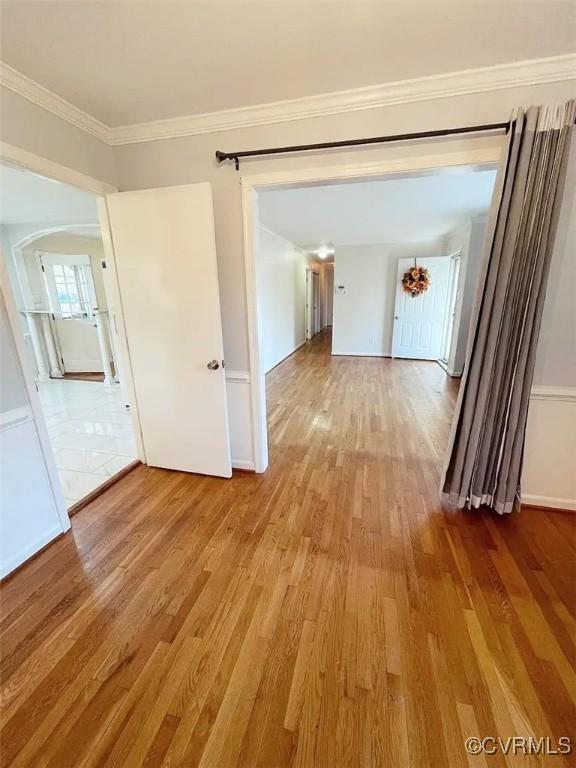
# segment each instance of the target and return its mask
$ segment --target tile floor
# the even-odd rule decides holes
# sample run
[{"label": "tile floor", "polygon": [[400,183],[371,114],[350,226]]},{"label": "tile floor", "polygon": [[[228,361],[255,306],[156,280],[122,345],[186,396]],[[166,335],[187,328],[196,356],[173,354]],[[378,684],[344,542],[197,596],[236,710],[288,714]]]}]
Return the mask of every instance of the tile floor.
[{"label": "tile floor", "polygon": [[65,498],[70,507],[137,458],[131,416],[123,404],[119,385],[107,386],[99,382],[52,379],[39,385],[39,393]]}]

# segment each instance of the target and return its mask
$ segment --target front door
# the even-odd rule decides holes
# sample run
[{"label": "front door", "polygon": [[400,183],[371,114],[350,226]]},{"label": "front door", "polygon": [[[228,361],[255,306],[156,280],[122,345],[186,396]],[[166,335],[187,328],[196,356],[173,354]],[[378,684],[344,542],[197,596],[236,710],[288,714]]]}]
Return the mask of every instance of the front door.
[{"label": "front door", "polygon": [[207,183],[188,185],[107,195],[108,217],[144,450],[147,464],[177,470],[230,477],[231,463],[211,186]]},{"label": "front door", "polygon": [[60,354],[65,372],[73,373],[86,372],[103,372],[103,367],[94,312],[96,308],[96,299],[91,265],[89,256],[47,253],[41,253],[39,257],[46,282]]},{"label": "front door", "polygon": [[410,258],[399,259],[398,265],[392,350],[392,357],[437,360],[442,356],[443,331],[448,293],[450,257],[431,257],[417,260],[417,264],[428,269],[431,281],[426,293],[414,297],[403,290],[402,278],[406,271],[414,265],[414,259]]}]

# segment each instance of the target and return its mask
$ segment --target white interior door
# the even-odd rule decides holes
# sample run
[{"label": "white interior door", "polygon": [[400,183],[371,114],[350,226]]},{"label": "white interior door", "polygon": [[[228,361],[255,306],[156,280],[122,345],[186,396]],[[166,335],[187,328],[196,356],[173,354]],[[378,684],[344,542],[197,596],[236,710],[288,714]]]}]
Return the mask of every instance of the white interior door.
[{"label": "white interior door", "polygon": [[319,274],[309,268],[306,274],[307,275],[306,290],[306,338],[310,339],[320,331],[320,301]]},{"label": "white interior door", "polygon": [[314,315],[313,308],[314,304],[313,297],[313,274],[312,270],[307,270],[306,275],[306,339],[311,339],[314,334]]},{"label": "white interior door", "polygon": [[102,372],[103,368],[94,313],[96,299],[90,257],[86,255],[53,254],[41,253],[40,258],[54,320],[54,326],[65,372]]},{"label": "white interior door", "polygon": [[448,294],[450,257],[432,257],[417,259],[417,264],[428,269],[431,280],[428,290],[424,294],[414,297],[404,291],[402,285],[402,276],[414,263],[414,259],[410,258],[399,259],[398,265],[392,350],[392,357],[436,360],[441,357],[444,324]]},{"label": "white interior door", "polygon": [[178,470],[230,477],[231,465],[216,255],[211,187],[208,183],[107,195],[107,207],[136,400],[146,461],[152,465]]},{"label": "white interior door", "polygon": [[321,328],[320,309],[320,277],[318,273],[314,272],[312,273],[313,283],[313,319],[314,335],[320,332]]}]

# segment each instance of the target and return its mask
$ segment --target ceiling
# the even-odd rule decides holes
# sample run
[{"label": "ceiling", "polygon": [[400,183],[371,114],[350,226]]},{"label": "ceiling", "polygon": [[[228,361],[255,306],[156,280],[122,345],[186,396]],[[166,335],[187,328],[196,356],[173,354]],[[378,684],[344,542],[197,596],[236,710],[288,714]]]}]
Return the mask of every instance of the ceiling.
[{"label": "ceiling", "polygon": [[443,236],[466,218],[483,214],[489,209],[496,171],[453,170],[429,175],[412,175],[401,178],[355,183],[347,183],[276,190],[263,190],[258,196],[260,221],[270,229],[304,248],[313,249],[322,244],[340,245],[434,241]]},{"label": "ceiling", "polygon": [[6,166],[0,166],[0,222],[6,224],[56,224],[67,223],[98,224],[97,204],[94,196],[64,184],[30,172]]},{"label": "ceiling", "polygon": [[260,104],[459,70],[569,53],[575,49],[576,3],[558,0],[436,2],[397,2],[309,0],[213,0],[209,1],[133,0],[96,1],[92,0],[0,1],[1,60],[111,127]]}]

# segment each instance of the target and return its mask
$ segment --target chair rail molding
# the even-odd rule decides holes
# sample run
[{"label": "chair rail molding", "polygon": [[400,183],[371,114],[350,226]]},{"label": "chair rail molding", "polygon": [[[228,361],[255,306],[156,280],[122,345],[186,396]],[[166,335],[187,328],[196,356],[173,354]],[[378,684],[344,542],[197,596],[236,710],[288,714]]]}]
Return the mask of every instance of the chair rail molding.
[{"label": "chair rail molding", "polygon": [[189,136],[285,122],[470,94],[564,81],[576,80],[576,53],[553,57],[521,61],[391,82],[359,88],[212,112],[115,127],[108,126],[6,64],[0,61],[0,84],[108,144],[113,146]]}]

